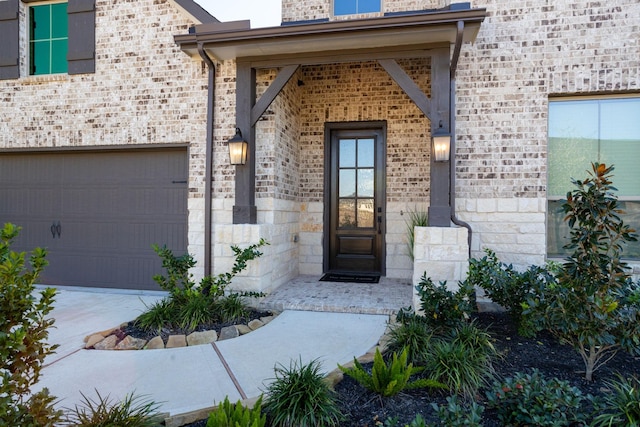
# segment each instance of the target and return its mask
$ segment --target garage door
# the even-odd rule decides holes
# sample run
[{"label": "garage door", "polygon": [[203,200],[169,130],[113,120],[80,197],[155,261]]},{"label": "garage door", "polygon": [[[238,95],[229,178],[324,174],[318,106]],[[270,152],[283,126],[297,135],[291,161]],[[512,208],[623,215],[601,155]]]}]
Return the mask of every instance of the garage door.
[{"label": "garage door", "polygon": [[49,264],[40,280],[44,284],[138,289],[159,289],[151,278],[162,271],[160,260],[151,248],[152,244],[166,245],[180,255],[186,251],[188,173],[186,149],[156,150],[145,149],[130,151],[0,154],[0,223],[11,222],[23,227],[16,249],[29,250],[36,246],[47,247]]}]

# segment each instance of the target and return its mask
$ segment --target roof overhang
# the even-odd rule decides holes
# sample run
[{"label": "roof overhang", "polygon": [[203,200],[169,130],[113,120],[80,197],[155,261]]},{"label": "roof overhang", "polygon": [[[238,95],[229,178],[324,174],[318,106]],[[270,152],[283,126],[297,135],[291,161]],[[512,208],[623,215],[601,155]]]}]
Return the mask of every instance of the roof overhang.
[{"label": "roof overhang", "polygon": [[173,36],[176,42],[182,50],[193,57],[199,56],[198,45],[201,45],[208,55],[221,61],[232,59],[255,60],[272,60],[279,57],[314,57],[316,61],[318,57],[335,55],[344,52],[366,51],[371,52],[395,52],[421,50],[449,46],[454,43],[459,35],[459,23],[463,24],[462,42],[474,42],[481,25],[487,14],[485,8],[473,9],[428,11],[376,18],[295,24],[276,27],[250,29],[249,21],[201,24],[191,28],[190,33]]}]

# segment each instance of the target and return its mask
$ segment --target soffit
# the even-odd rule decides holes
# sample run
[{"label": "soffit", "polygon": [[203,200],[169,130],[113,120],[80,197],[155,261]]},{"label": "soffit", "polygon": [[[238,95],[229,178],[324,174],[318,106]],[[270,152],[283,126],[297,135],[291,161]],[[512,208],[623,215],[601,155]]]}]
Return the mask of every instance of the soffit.
[{"label": "soffit", "polygon": [[329,57],[346,52],[397,52],[446,46],[456,41],[458,23],[463,22],[462,42],[474,42],[486,13],[486,9],[464,9],[466,10],[426,12],[396,16],[387,16],[377,18],[288,25],[277,27],[250,29],[248,21],[242,21],[197,25],[187,34],[174,36],[175,40],[185,52],[194,57],[198,56],[199,43],[210,56],[220,61],[232,59],[243,60],[251,59],[256,61],[272,59],[279,57]]}]

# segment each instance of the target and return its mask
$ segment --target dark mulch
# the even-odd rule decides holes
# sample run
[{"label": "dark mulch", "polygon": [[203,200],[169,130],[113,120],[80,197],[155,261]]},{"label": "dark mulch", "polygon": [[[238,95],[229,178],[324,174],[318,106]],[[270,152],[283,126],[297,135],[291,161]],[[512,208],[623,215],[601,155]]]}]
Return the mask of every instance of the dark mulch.
[{"label": "dark mulch", "polygon": [[[510,376],[517,372],[529,372],[536,367],[547,379],[556,378],[568,381],[584,393],[595,396],[602,395],[606,392],[605,381],[615,379],[615,373],[630,374],[640,377],[640,358],[621,352],[595,373],[593,382],[584,381],[584,367],[581,357],[570,347],[561,345],[548,333],[543,333],[535,338],[523,338],[518,335],[515,325],[505,313],[482,313],[477,315],[477,322],[479,326],[487,328],[495,340],[494,345],[502,356],[494,364],[497,375],[503,378]],[[391,417],[397,418],[400,426],[410,423],[419,412],[429,422],[438,422],[431,405],[432,401],[441,405],[446,403],[445,396],[423,390],[408,391],[390,398],[381,399],[375,394],[365,389],[346,375],[344,380],[336,386],[336,392],[343,413],[347,419],[340,425],[346,427],[378,427],[377,421],[382,422]],[[486,409],[483,418],[485,427],[496,427],[501,425],[492,411]],[[192,427],[206,426],[205,421],[189,425]],[[484,391],[480,391],[478,403],[483,404]]]},{"label": "dark mulch", "polygon": [[159,331],[148,331],[137,326],[134,321],[129,322],[118,331],[123,337],[127,335],[138,338],[149,340],[160,334],[166,345],[169,335],[188,335],[193,332],[197,332],[211,330],[215,330],[219,334],[224,327],[241,324],[247,324],[251,321],[263,317],[271,316],[273,313],[269,311],[258,311],[250,308],[247,315],[231,322],[219,322],[203,324],[194,329],[189,329],[176,327],[170,328],[169,327],[163,328]]}]

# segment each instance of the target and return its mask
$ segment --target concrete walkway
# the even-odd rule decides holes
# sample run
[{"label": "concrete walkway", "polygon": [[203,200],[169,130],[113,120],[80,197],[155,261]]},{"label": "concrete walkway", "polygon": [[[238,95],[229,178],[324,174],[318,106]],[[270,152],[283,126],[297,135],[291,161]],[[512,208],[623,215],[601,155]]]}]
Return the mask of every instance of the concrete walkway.
[{"label": "concrete walkway", "polygon": [[46,387],[59,399],[58,408],[72,408],[81,402],[81,393],[92,398],[96,397],[96,390],[103,396],[120,399],[132,391],[162,404],[160,411],[175,415],[213,406],[228,396],[231,401],[259,395],[274,376],[274,366],[280,364],[288,367],[292,361],[306,363],[314,359],[321,361],[324,372],[331,372],[339,362],[343,364],[365,353],[378,342],[386,327],[388,316],[382,315],[301,311],[287,310],[261,329],[240,337],[207,345],[174,349],[131,351],[102,351],[82,349],[84,337],[98,331],[117,326],[136,317],[149,305],[161,298],[163,293],[142,294],[67,288],[59,289],[52,315],[56,320],[56,328],[50,332],[50,343],[61,344],[55,355],[48,358],[39,383],[34,391]]}]

